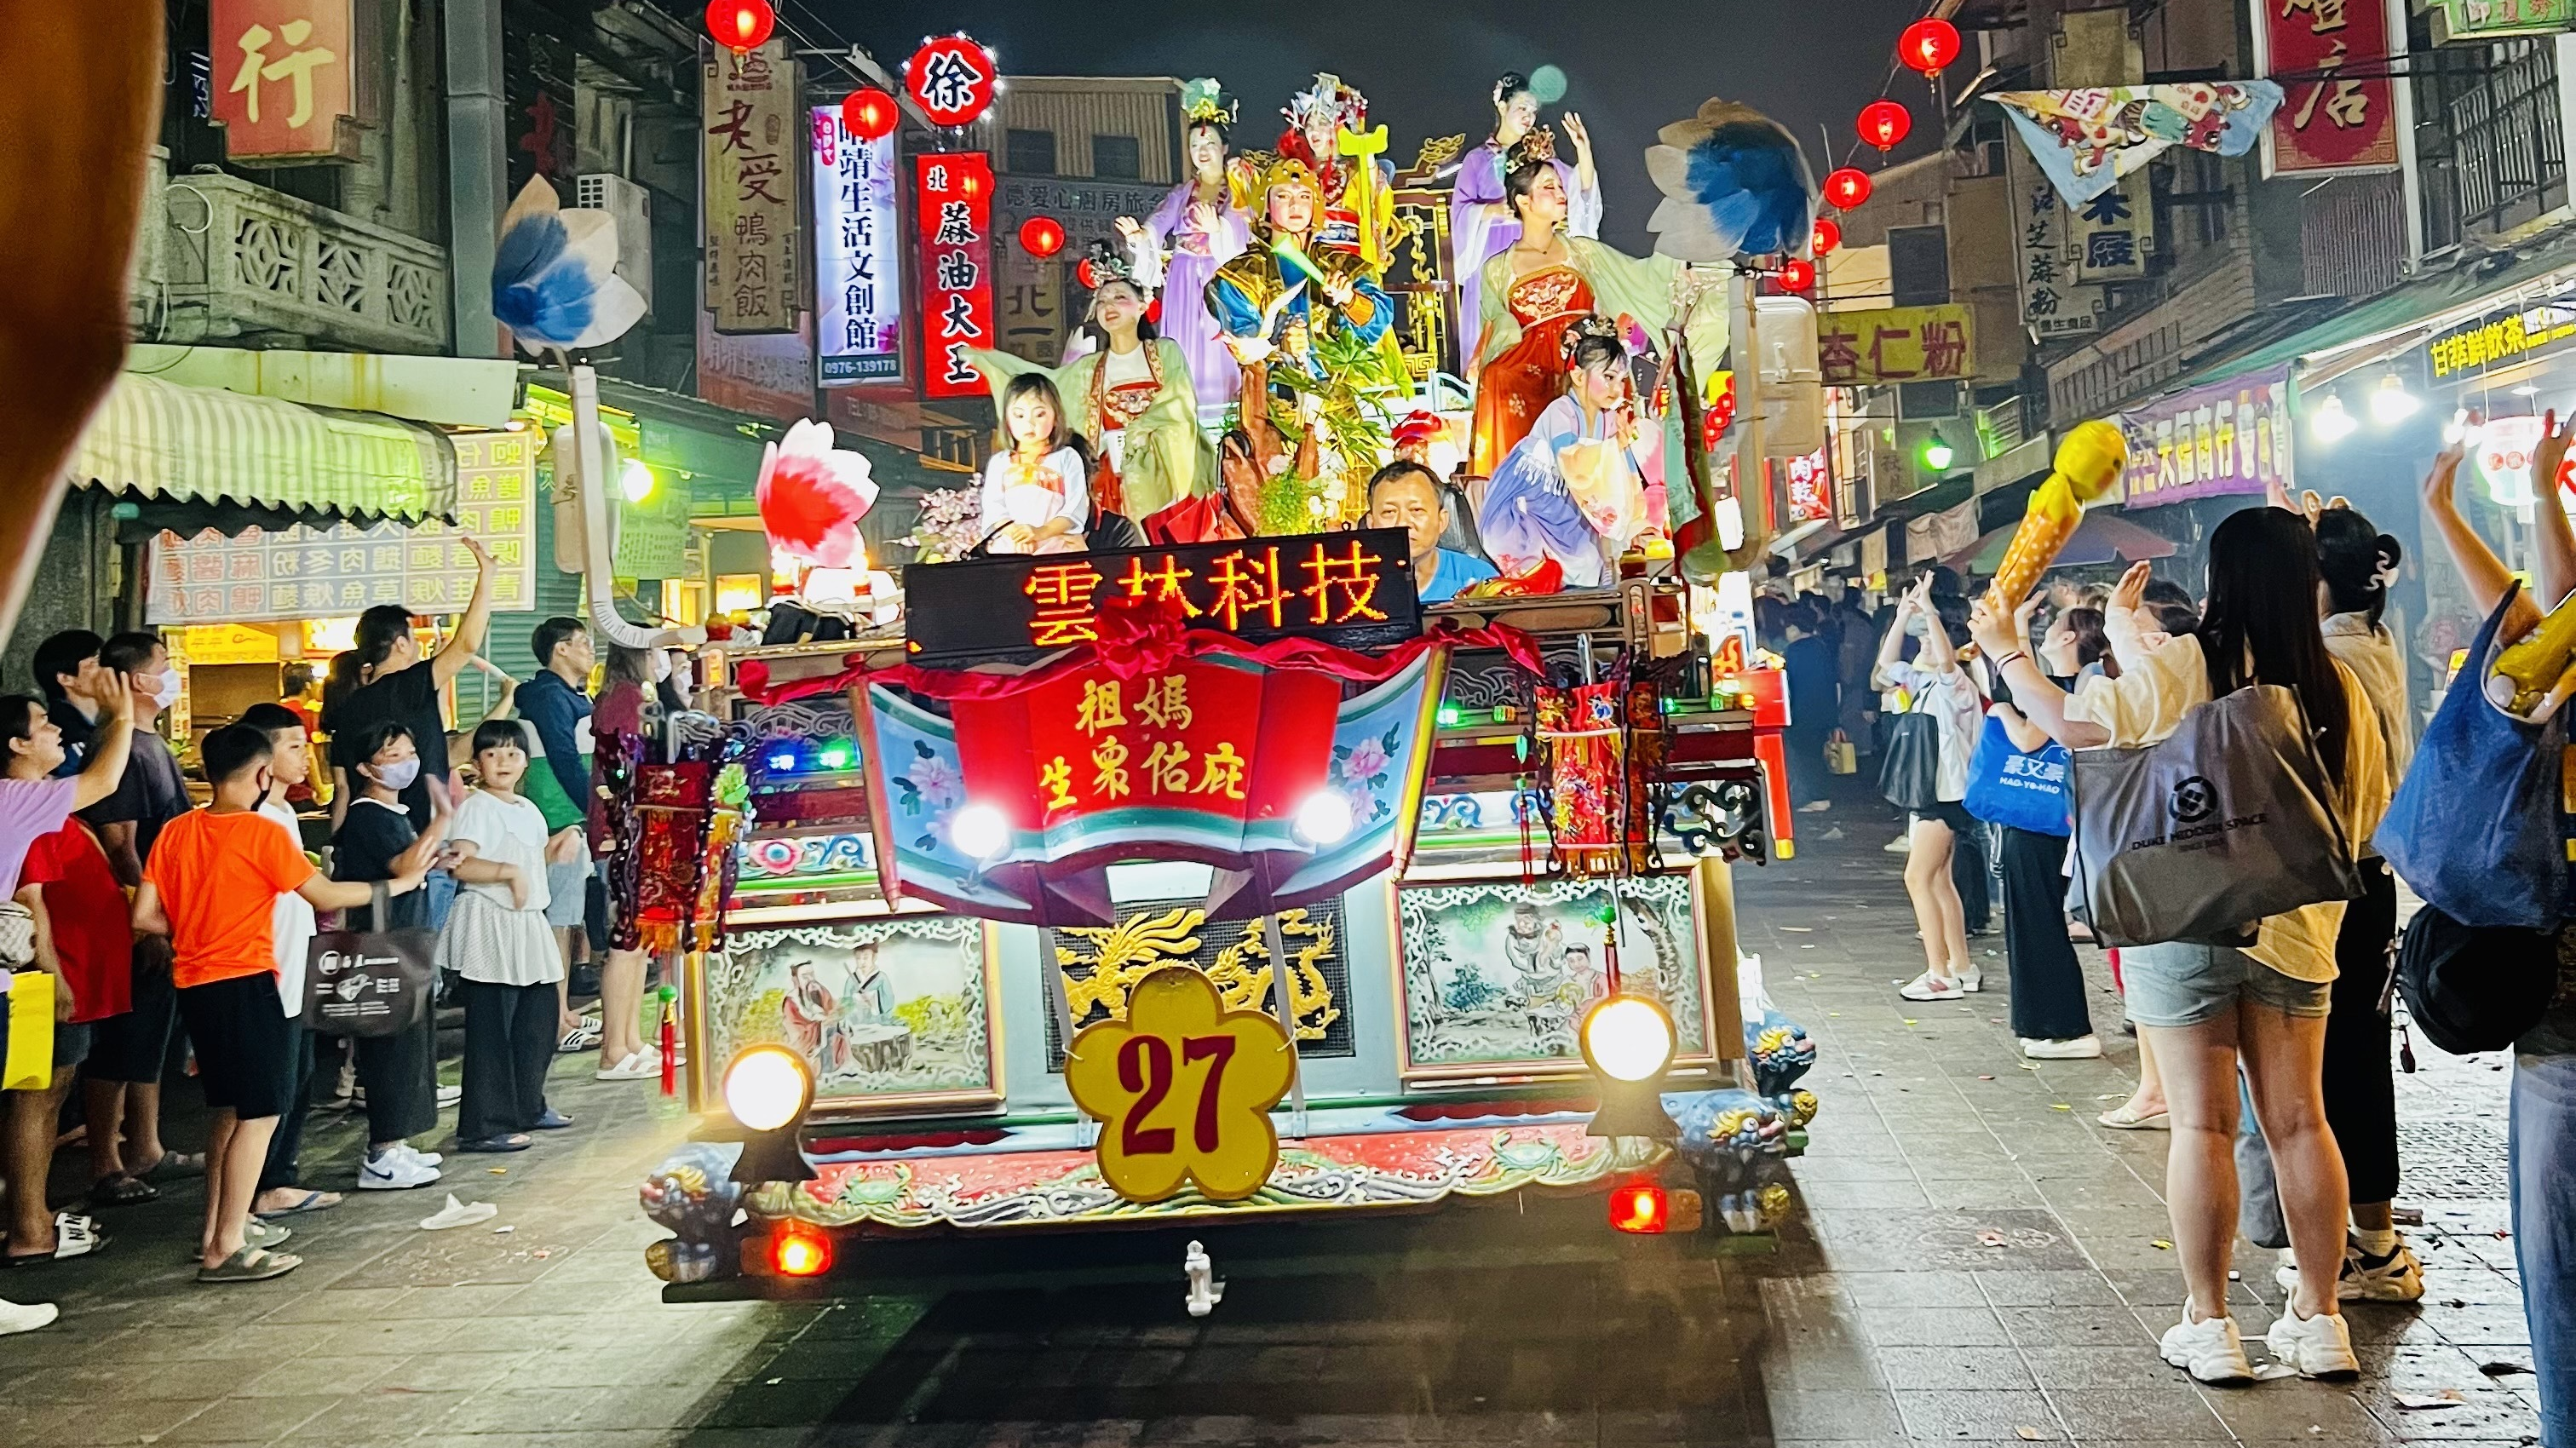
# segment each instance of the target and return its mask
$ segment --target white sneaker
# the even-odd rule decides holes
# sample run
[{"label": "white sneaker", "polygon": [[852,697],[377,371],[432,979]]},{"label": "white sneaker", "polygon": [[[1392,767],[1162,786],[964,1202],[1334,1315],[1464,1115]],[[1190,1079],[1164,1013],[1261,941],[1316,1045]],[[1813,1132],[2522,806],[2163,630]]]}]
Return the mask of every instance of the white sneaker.
[{"label": "white sneaker", "polygon": [[2286,1306],[2264,1337],[2275,1359],[2308,1378],[2357,1376],[2359,1365],[2351,1347],[2348,1328],[2341,1314],[2324,1314],[2304,1319],[2297,1317],[2294,1306]]},{"label": "white sneaker", "polygon": [[390,1147],[368,1159],[362,1166],[358,1182],[359,1190],[409,1190],[429,1185],[441,1179],[439,1170],[422,1162],[407,1144]]},{"label": "white sneaker", "polygon": [[1910,853],[1910,837],[1905,834],[1900,834],[1882,847],[1883,852],[1902,855]]},{"label": "white sneaker", "polygon": [[1928,970],[1900,988],[1900,997],[1916,1001],[1932,1001],[1956,999],[1967,993],[1962,982],[1953,977],[1934,976]]},{"label": "white sneaker", "polygon": [[461,1101],[462,1091],[461,1085],[443,1085],[436,1086],[435,1095],[435,1106],[442,1108],[456,1105]]},{"label": "white sneaker", "polygon": [[628,1055],[612,1065],[606,1065],[595,1071],[595,1080],[604,1081],[659,1080],[661,1069],[657,1053],[639,1051]]},{"label": "white sneaker", "polygon": [[53,1303],[19,1304],[0,1299],[0,1336],[31,1331],[44,1327],[54,1322],[59,1314],[59,1308]]},{"label": "white sneaker", "polygon": [[436,1152],[424,1152],[411,1147],[405,1142],[404,1149],[409,1152],[413,1160],[424,1166],[437,1167],[443,1163],[443,1154]]},{"label": "white sneaker", "polygon": [[2061,1039],[2020,1038],[2020,1047],[2025,1058],[2041,1060],[2097,1059],[2103,1054],[2099,1039],[2090,1033],[2077,1038]]},{"label": "white sneaker", "polygon": [[1980,968],[1971,966],[1963,968],[1954,968],[1952,976],[1964,993],[1979,993],[1982,989],[1982,972]]},{"label": "white sneaker", "polygon": [[[2337,1301],[2413,1302],[2425,1295],[2420,1262],[2402,1240],[2388,1256],[2374,1260],[2364,1254],[2358,1244],[2348,1239],[2337,1282]],[[2285,1254],[2274,1280],[2286,1292],[2295,1292],[2300,1277],[2294,1262]]]},{"label": "white sneaker", "polygon": [[2253,1370],[2245,1355],[2241,1335],[2231,1317],[2217,1317],[2196,1322],[2190,1319],[2191,1306],[2187,1299],[2182,1321],[2161,1336],[2160,1353],[2168,1364],[2185,1369],[2196,1380],[2207,1383],[2242,1382],[2252,1380]]}]

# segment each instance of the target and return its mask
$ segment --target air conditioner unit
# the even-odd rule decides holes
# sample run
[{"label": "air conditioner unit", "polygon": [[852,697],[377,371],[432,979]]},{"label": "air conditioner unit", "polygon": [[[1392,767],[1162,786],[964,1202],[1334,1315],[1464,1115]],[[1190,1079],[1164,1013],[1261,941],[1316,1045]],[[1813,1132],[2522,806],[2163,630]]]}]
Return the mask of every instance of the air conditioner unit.
[{"label": "air conditioner unit", "polygon": [[653,279],[650,196],[646,188],[622,176],[602,173],[579,176],[575,204],[581,208],[609,211],[615,219],[620,258],[615,271],[643,296],[649,317],[653,303]]}]

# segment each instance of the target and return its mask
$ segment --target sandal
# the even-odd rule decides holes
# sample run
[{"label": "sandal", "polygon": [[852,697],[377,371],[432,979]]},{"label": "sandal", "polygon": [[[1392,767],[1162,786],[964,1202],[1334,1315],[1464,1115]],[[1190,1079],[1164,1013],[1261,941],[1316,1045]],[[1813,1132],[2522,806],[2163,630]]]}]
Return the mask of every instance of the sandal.
[{"label": "sandal", "polygon": [[514,1133],[506,1135],[459,1141],[458,1151],[470,1153],[505,1153],[526,1150],[532,1143],[532,1139],[524,1133]]},{"label": "sandal", "polygon": [[0,1257],[0,1266],[12,1269],[86,1256],[102,1251],[111,1239],[98,1228],[93,1218],[64,1211],[55,1214],[54,1223],[57,1240],[55,1248],[50,1253],[7,1254]]},{"label": "sandal", "polygon": [[343,1198],[339,1193],[308,1189],[302,1198],[291,1206],[252,1214],[259,1220],[267,1221],[296,1214],[329,1210],[341,1204]]},{"label": "sandal", "polygon": [[89,1194],[89,1204],[97,1209],[143,1204],[156,1200],[160,1193],[156,1188],[131,1176],[121,1175],[99,1179]]},{"label": "sandal", "polygon": [[2131,1104],[2124,1103],[2118,1107],[2098,1114],[2097,1121],[2105,1127],[2122,1130],[2169,1130],[2168,1112],[2161,1110],[2143,1114],[2136,1112]]},{"label": "sandal", "polygon": [[558,1054],[576,1054],[590,1050],[599,1046],[603,1038],[599,1026],[586,1022],[564,1033],[558,1043]]},{"label": "sandal", "polygon": [[200,1267],[195,1279],[201,1283],[232,1283],[265,1281],[281,1276],[301,1265],[301,1257],[246,1245],[215,1267]]},{"label": "sandal", "polygon": [[574,1118],[550,1107],[532,1123],[532,1130],[559,1130],[568,1128],[574,1125]]},{"label": "sandal", "polygon": [[129,1169],[127,1176],[139,1180],[170,1180],[205,1175],[207,1157],[202,1153],[189,1153],[165,1150],[162,1156],[148,1168]]}]

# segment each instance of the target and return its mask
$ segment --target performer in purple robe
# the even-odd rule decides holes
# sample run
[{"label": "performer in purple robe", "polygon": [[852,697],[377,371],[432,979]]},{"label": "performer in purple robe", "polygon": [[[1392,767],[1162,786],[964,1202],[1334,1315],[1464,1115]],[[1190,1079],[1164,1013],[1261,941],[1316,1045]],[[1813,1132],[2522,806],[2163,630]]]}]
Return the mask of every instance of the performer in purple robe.
[{"label": "performer in purple robe", "polygon": [[1480,353],[1478,332],[1483,321],[1483,273],[1486,263],[1516,242],[1522,229],[1506,195],[1505,179],[1513,165],[1526,158],[1532,146],[1548,157],[1569,202],[1564,232],[1572,237],[1597,238],[1604,208],[1587,132],[1579,116],[1569,112],[1561,120],[1577,160],[1572,166],[1552,157],[1552,135],[1538,124],[1538,101],[1525,75],[1513,71],[1499,78],[1494,87],[1495,126],[1489,140],[1462,156],[1451,200],[1451,250],[1459,294],[1457,352],[1463,366]]},{"label": "performer in purple robe", "polygon": [[1158,289],[1162,298],[1161,335],[1177,343],[1186,358],[1199,405],[1223,406],[1237,396],[1240,368],[1222,341],[1223,328],[1207,307],[1205,292],[1218,267],[1241,252],[1249,242],[1249,217],[1232,193],[1227,164],[1228,130],[1235,117],[1232,105],[1221,107],[1218,83],[1199,78],[1184,85],[1182,103],[1191,176],[1175,188],[1145,221],[1121,217],[1116,225],[1129,253],[1136,279],[1150,294]]}]

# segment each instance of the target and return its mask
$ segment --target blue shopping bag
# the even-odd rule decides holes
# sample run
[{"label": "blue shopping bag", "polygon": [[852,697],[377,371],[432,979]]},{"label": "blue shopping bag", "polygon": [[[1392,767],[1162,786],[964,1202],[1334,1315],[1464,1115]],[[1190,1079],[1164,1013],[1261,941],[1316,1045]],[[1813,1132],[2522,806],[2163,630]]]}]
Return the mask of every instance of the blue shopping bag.
[{"label": "blue shopping bag", "polygon": [[2568,737],[2563,710],[2537,726],[2507,718],[2483,697],[2482,686],[2492,667],[2499,627],[2518,590],[2515,585],[2479,630],[2460,675],[2446,692],[2373,838],[2372,846],[2421,898],[2468,927],[2555,930],[2566,912],[2568,861],[2562,841],[2561,768]]},{"label": "blue shopping bag", "polygon": [[2025,753],[2014,745],[2001,719],[1988,715],[1971,760],[1964,807],[1974,818],[2034,833],[2065,837],[2071,832],[2068,783],[2069,755],[2064,746],[2052,742],[2039,751]]}]

